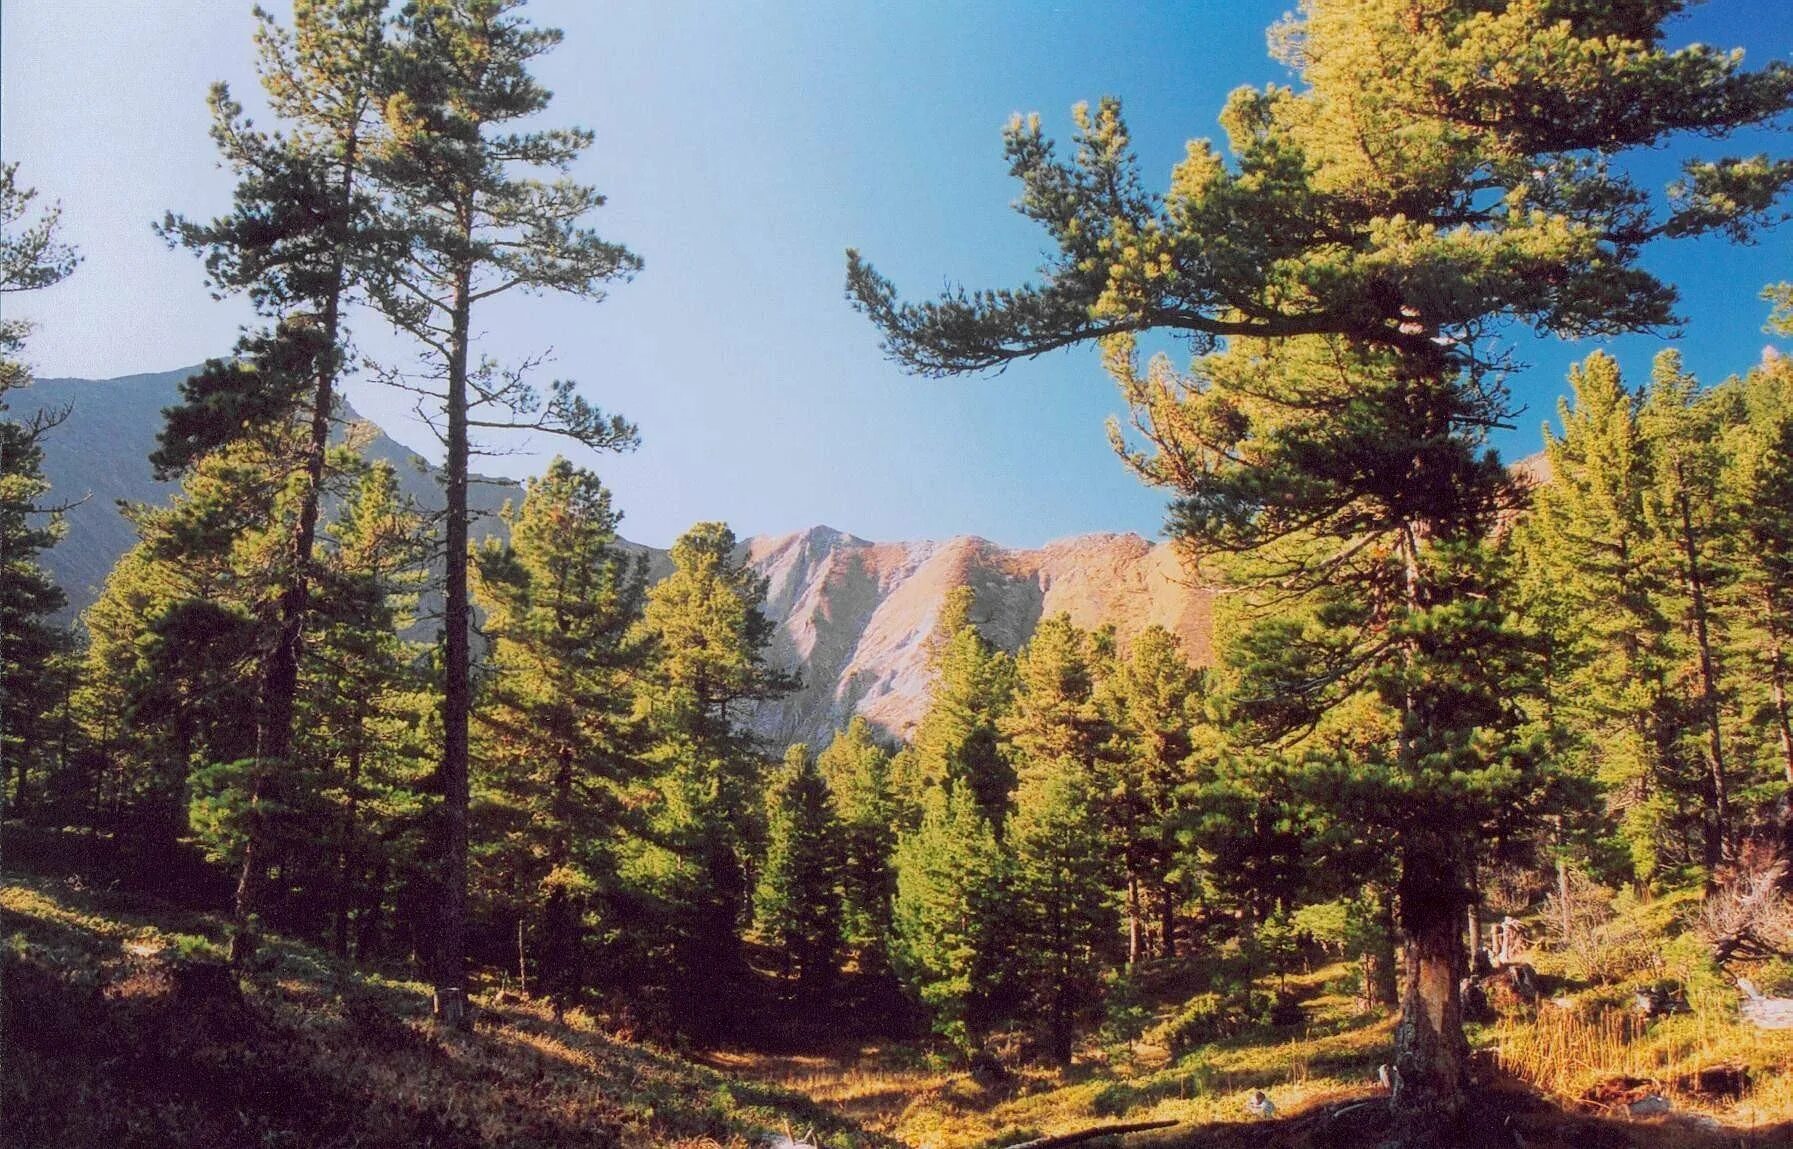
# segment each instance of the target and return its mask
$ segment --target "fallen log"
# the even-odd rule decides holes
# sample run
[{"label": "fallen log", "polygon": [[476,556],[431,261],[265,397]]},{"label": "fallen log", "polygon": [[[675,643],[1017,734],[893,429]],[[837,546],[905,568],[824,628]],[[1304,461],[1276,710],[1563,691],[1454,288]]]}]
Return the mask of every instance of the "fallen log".
[{"label": "fallen log", "polygon": [[1178,1120],[1155,1120],[1142,1122],[1112,1124],[1090,1128],[1070,1133],[1054,1135],[1009,1146],[1005,1149],[1058,1149],[1106,1136],[1112,1136],[1171,1127],[1180,1124]]}]

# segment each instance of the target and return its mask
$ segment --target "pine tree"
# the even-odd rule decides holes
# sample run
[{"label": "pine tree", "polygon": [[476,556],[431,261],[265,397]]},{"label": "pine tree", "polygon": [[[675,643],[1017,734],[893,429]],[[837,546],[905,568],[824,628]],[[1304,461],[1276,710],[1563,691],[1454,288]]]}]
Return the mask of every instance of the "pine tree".
[{"label": "pine tree", "polygon": [[899,839],[895,854],[896,894],[893,906],[892,959],[898,975],[929,1011],[933,1028],[964,1051],[972,1051],[1003,1011],[1005,966],[1012,953],[1004,927],[1007,886],[1006,864],[993,831],[966,782],[928,789],[919,826]]},{"label": "pine tree", "polygon": [[515,125],[546,110],[551,94],[530,76],[529,65],[560,42],[558,30],[534,28],[516,12],[522,0],[416,0],[398,18],[383,109],[386,134],[370,168],[389,200],[393,228],[406,239],[406,253],[386,269],[381,304],[388,317],[424,344],[427,377],[401,381],[439,409],[446,492],[442,800],[442,899],[435,970],[438,1016],[445,1024],[464,1027],[469,799],[468,721],[472,703],[468,483],[473,434],[482,429],[526,427],[568,436],[595,450],[630,450],[638,440],[634,426],[594,409],[567,380],[554,382],[545,401],[526,380],[527,371],[472,359],[474,305],[509,291],[559,291],[599,300],[607,283],[632,276],[641,261],[624,247],[605,241],[582,223],[604,200],[595,191],[564,176],[593,138],[583,129],[514,130]]},{"label": "pine tree", "polygon": [[[6,813],[8,771],[15,776],[13,801],[22,805],[26,795],[27,748],[37,740],[32,727],[47,707],[48,663],[65,644],[46,619],[65,604],[65,598],[41,566],[38,557],[60,537],[61,524],[55,508],[46,504],[49,486],[42,473],[42,438],[66,417],[67,412],[40,410],[21,420],[7,416],[10,398],[29,383],[30,370],[20,357],[31,328],[28,322],[0,315],[0,818]],[[54,205],[31,220],[36,191],[17,183],[17,164],[0,164],[0,300],[17,293],[51,287],[73,273],[80,256],[60,238],[60,207]]]},{"label": "pine tree", "polygon": [[273,135],[255,128],[221,82],[212,89],[213,138],[237,180],[233,212],[203,225],[169,213],[160,229],[166,238],[204,256],[210,282],[217,291],[248,294],[260,312],[278,321],[272,333],[246,337],[238,351],[255,369],[217,361],[183,387],[183,403],[172,410],[154,462],[164,477],[183,471],[202,454],[269,421],[292,422],[303,428],[286,443],[290,470],[276,479],[293,487],[290,529],[272,559],[280,565],[277,617],[259,673],[254,768],[248,783],[249,816],[234,911],[233,960],[241,962],[254,946],[249,927],[269,865],[255,812],[280,771],[289,769],[317,532],[337,386],[346,342],[344,314],[357,285],[386,257],[362,181],[383,64],[386,0],[304,0],[296,5],[291,30],[257,9],[257,71],[270,108],[284,130]]},{"label": "pine tree", "polygon": [[871,727],[863,717],[855,716],[816,760],[832,795],[843,844],[841,869],[843,941],[856,951],[860,970],[876,974],[887,970],[892,898],[895,893],[895,874],[891,864],[897,833],[902,820],[892,782],[892,754],[874,740]]},{"label": "pine tree", "polygon": [[[1741,381],[1742,418],[1729,434],[1724,487],[1731,507],[1729,552],[1736,573],[1731,592],[1740,621],[1740,653],[1754,672],[1743,675],[1745,690],[1755,698],[1773,771],[1793,787],[1793,643],[1793,361],[1777,356],[1767,359]],[[1786,799],[1781,812],[1777,848],[1781,889],[1793,891],[1793,799]]]},{"label": "pine tree", "polygon": [[[1003,750],[999,722],[1013,698],[1014,662],[981,635],[971,617],[976,595],[967,585],[947,593],[930,640],[930,666],[933,678],[928,708],[913,737],[915,779],[926,786],[949,787],[961,781],[968,785],[988,820],[999,823],[1016,778]],[[920,795],[906,795],[912,802]]]},{"label": "pine tree", "polygon": [[841,938],[842,833],[829,786],[806,745],[791,745],[767,792],[766,849],[754,898],[757,924],[762,934],[781,949],[787,974],[795,968],[801,994],[812,999],[824,996],[834,975]]},{"label": "pine tree", "polygon": [[[1272,37],[1300,86],[1235,91],[1223,116],[1233,156],[1194,142],[1162,199],[1144,191],[1116,100],[1079,113],[1076,158],[1060,162],[1036,120],[1015,120],[1006,140],[1024,214],[1045,226],[1058,247],[1039,285],[902,304],[891,284],[850,251],[848,289],[900,363],[925,374],[977,371],[1083,341],[1102,340],[1147,449],[1116,441],[1143,476],[1178,493],[1171,528],[1202,551],[1256,551],[1310,535],[1303,591],[1342,582],[1355,591],[1369,643],[1345,659],[1367,670],[1401,719],[1391,769],[1409,793],[1475,794],[1477,802],[1522,800],[1543,778],[1525,778],[1517,795],[1486,792],[1487,764],[1475,761],[1488,676],[1463,689],[1426,679],[1467,651],[1504,643],[1501,605],[1453,599],[1483,581],[1470,552],[1514,494],[1482,438],[1510,414],[1498,379],[1506,363],[1486,336],[1508,322],[1574,337],[1652,329],[1671,323],[1674,291],[1638,265],[1643,246],[1656,236],[1751,235],[1793,180],[1793,162],[1756,157],[1689,162],[1665,207],[1604,158],[1690,130],[1715,136],[1793,109],[1793,69],[1777,61],[1754,73],[1715,48],[1662,49],[1662,24],[1685,5],[1417,4],[1410,0],[1309,0]],[[1409,979],[1397,1044],[1402,1122],[1416,1133],[1460,1111],[1468,1062],[1455,1003],[1469,828],[1485,819],[1479,806],[1451,825],[1437,819],[1401,826],[1400,916]],[[1134,363],[1133,334],[1153,329],[1185,333],[1206,356],[1190,377]],[[1346,698],[1363,687],[1327,673]]]},{"label": "pine tree", "polygon": [[1536,492],[1534,508],[1519,529],[1519,553],[1528,568],[1527,613],[1548,620],[1560,715],[1576,733],[1581,772],[1605,786],[1621,818],[1622,834],[1637,881],[1654,882],[1662,868],[1694,861],[1680,854],[1678,843],[1686,827],[1676,810],[1689,792],[1679,758],[1686,707],[1674,689],[1675,639],[1664,551],[1646,507],[1656,480],[1652,447],[1640,423],[1641,398],[1624,385],[1617,362],[1598,352],[1569,373],[1572,397],[1560,404],[1561,433],[1545,429],[1552,479]]},{"label": "pine tree", "polygon": [[1077,1022],[1100,1001],[1101,971],[1117,925],[1111,894],[1114,875],[1086,765],[1073,759],[1031,763],[1018,790],[1004,841],[1012,856],[1007,873],[1014,933],[1010,943],[1025,1001],[1045,1023],[1049,1053],[1061,1066],[1070,1064]]},{"label": "pine tree", "polygon": [[1138,960],[1144,949],[1146,886],[1157,904],[1160,954],[1176,956],[1176,915],[1188,884],[1179,873],[1177,831],[1185,813],[1193,728],[1204,721],[1198,709],[1205,690],[1204,675],[1190,665],[1175,635],[1155,623],[1135,636],[1126,657],[1118,661],[1104,688],[1104,703],[1113,713],[1115,763],[1102,802],[1115,837],[1128,884],[1129,962]]},{"label": "pine tree", "polygon": [[622,819],[622,789],[635,780],[642,748],[633,712],[632,680],[644,668],[648,643],[636,630],[645,603],[645,568],[616,548],[619,513],[597,476],[556,457],[542,476],[528,482],[521,506],[507,510],[508,545],[489,544],[479,557],[476,601],[487,611],[486,633],[491,637],[490,680],[476,714],[489,808],[481,811],[498,839],[477,851],[492,879],[517,889],[519,930],[525,917],[539,920],[541,977],[559,1004],[574,1000],[583,988],[584,919],[615,886],[615,837]]},{"label": "pine tree", "polygon": [[1107,669],[1112,646],[1112,634],[1090,634],[1072,624],[1068,615],[1062,614],[1042,620],[1016,660],[1016,688],[1013,708],[997,724],[1020,761],[1045,763],[1067,758],[1091,768],[1113,734],[1098,700],[1098,689]]},{"label": "pine tree", "polygon": [[1717,413],[1703,398],[1696,380],[1683,371],[1678,353],[1666,350],[1657,356],[1638,421],[1653,458],[1653,482],[1644,507],[1655,531],[1670,554],[1681,585],[1682,615],[1693,662],[1694,708],[1705,775],[1701,796],[1704,808],[1702,861],[1710,880],[1719,865],[1735,851],[1720,676],[1721,620],[1714,603],[1730,573],[1718,563],[1718,536],[1723,529],[1718,485],[1720,474]]},{"label": "pine tree", "polygon": [[[320,857],[312,849],[336,953],[368,955],[378,949],[380,921],[400,873],[409,873],[415,889],[423,775],[430,746],[425,723],[429,706],[417,645],[400,636],[414,621],[428,549],[424,519],[399,490],[397,474],[388,462],[363,465],[326,531],[316,582],[301,690],[307,757],[317,762],[330,848]],[[319,838],[315,824],[292,828],[312,844]],[[288,846],[285,853],[306,856],[304,849]]]},{"label": "pine tree", "polygon": [[[737,552],[735,536],[723,523],[700,523],[681,536],[670,550],[674,571],[651,588],[640,629],[655,651],[651,672],[642,679],[636,702],[653,739],[645,760],[656,773],[656,794],[644,855],[635,865],[663,909],[672,981],[681,988],[739,976],[745,968],[738,941],[752,891],[750,864],[760,844],[762,762],[745,725],[749,705],[784,694],[795,686],[795,677],[769,666],[764,655],[775,625],[763,613],[766,585]],[[726,1010],[718,1007],[684,1019],[695,1025],[726,1025]]]}]

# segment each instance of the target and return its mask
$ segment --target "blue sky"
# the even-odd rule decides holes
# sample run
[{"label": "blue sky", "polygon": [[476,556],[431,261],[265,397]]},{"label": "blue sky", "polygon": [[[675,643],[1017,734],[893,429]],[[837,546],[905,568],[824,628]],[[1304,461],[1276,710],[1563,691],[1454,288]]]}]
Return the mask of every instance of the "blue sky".
[{"label": "blue sky", "polygon": [[[1064,352],[987,379],[924,382],[903,375],[879,356],[875,331],[843,301],[843,249],[856,245],[909,292],[925,295],[951,279],[975,286],[1019,283],[1041,260],[1042,236],[1012,212],[999,135],[1011,112],[1039,111],[1064,136],[1074,101],[1121,95],[1149,181],[1160,187],[1188,137],[1218,135],[1215,118],[1229,89],[1289,78],[1265,53],[1264,31],[1289,0],[1119,4],[921,0],[903,3],[535,0],[533,18],[566,29],[566,42],[539,70],[557,98],[545,122],[585,124],[598,138],[577,173],[611,198],[595,223],[644,257],[645,273],[600,304],[542,297],[499,300],[476,319],[484,351],[504,360],[554,348],[553,372],[642,425],[644,446],[632,457],[588,459],[617,491],[628,536],[663,545],[697,519],[727,519],[741,535],[827,524],[878,540],[976,534],[1017,546],[1095,529],[1158,533],[1164,497],[1137,485],[1108,452],[1102,423],[1118,406],[1092,352]],[[149,228],[165,209],[208,215],[227,206],[230,185],[206,138],[205,88],[219,78],[253,101],[249,4],[220,0],[6,0],[0,16],[0,149],[45,196],[63,201],[68,234],[87,256],[72,281],[6,306],[40,323],[28,354],[41,375],[106,376],[179,367],[227,351],[248,309],[210,299],[193,258],[166,250]],[[1712,240],[1653,249],[1649,265],[1683,288],[1688,364],[1710,380],[1749,366],[1764,346],[1761,284],[1793,276],[1793,229],[1744,250]],[[1670,39],[1743,46],[1754,63],[1793,54],[1793,5],[1781,0],[1714,0],[1675,26]],[[1594,347],[1522,339],[1515,350],[1534,367],[1512,383],[1528,410],[1498,444],[1510,457],[1536,450],[1568,363]],[[433,449],[398,397],[355,383],[350,398],[413,447]],[[402,347],[375,318],[361,318],[356,339],[372,356],[395,357]],[[538,438],[527,453],[490,461],[487,470],[526,475],[557,445]],[[1662,339],[1636,336],[1613,348],[1639,377]],[[1735,149],[1788,151],[1793,140],[1782,133],[1745,138]],[[1667,179],[1675,153],[1655,153],[1640,170]]]}]

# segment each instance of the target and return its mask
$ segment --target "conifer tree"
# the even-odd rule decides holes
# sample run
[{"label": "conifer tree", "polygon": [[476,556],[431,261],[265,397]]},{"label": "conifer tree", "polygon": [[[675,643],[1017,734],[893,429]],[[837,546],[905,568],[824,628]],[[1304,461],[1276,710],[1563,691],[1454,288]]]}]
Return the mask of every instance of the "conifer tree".
[{"label": "conifer tree", "polygon": [[869,723],[857,714],[818,757],[817,764],[832,793],[842,839],[841,887],[843,941],[856,951],[861,970],[874,973],[886,971],[895,880],[892,859],[898,828],[902,821],[892,782],[892,754],[875,740]]},{"label": "conifer tree", "polygon": [[1204,721],[1198,709],[1204,691],[1203,674],[1190,665],[1175,634],[1155,624],[1136,634],[1126,657],[1118,661],[1104,688],[1104,703],[1113,713],[1115,763],[1102,799],[1128,881],[1129,962],[1143,955],[1147,892],[1157,904],[1160,954],[1174,958],[1176,950],[1176,915],[1186,884],[1179,873],[1177,832],[1185,814],[1192,728]]},{"label": "conifer tree", "polygon": [[826,993],[834,974],[841,937],[842,840],[840,823],[833,809],[833,796],[821,771],[805,744],[791,745],[767,792],[766,849],[754,898],[757,923],[762,934],[780,948],[788,976],[794,967],[803,996],[814,999]]},{"label": "conifer tree", "polygon": [[438,1015],[445,1024],[464,1026],[468,845],[468,721],[472,703],[468,485],[474,434],[485,429],[525,427],[568,436],[595,450],[627,450],[637,442],[636,428],[591,406],[565,379],[553,382],[545,399],[528,381],[526,368],[507,369],[473,355],[475,305],[510,291],[557,291],[600,300],[608,283],[632,276],[641,261],[624,247],[603,240],[583,222],[604,198],[564,175],[594,139],[586,129],[516,130],[519,123],[546,111],[551,94],[530,75],[530,64],[560,42],[559,30],[532,27],[518,12],[522,0],[415,0],[398,16],[383,108],[385,134],[372,166],[406,250],[386,271],[380,303],[385,313],[424,345],[425,376],[394,380],[418,392],[445,451],[443,756],[441,772],[442,901],[435,974]]},{"label": "conifer tree", "polygon": [[894,857],[896,892],[893,908],[892,957],[897,973],[929,1012],[934,1029],[967,1053],[974,1049],[1001,1013],[1005,987],[1005,965],[1012,953],[1004,927],[1007,886],[1006,863],[994,833],[966,782],[926,790],[919,827],[899,839]]},{"label": "conifer tree", "polygon": [[511,535],[506,545],[490,544],[479,558],[476,600],[487,610],[486,633],[491,637],[490,680],[477,715],[487,776],[481,781],[504,815],[491,822],[499,841],[480,847],[480,859],[523,897],[518,915],[539,921],[541,976],[559,1003],[567,1003],[582,991],[583,920],[614,885],[616,831],[622,819],[621,789],[634,781],[642,748],[633,714],[632,680],[644,667],[648,642],[637,631],[645,599],[645,568],[616,548],[619,515],[598,476],[556,457],[541,477],[529,481],[522,504],[505,512]]},{"label": "conifer tree", "polygon": [[[0,816],[6,813],[8,770],[16,774],[15,795],[22,802],[25,791],[26,750],[33,720],[44,710],[48,662],[63,644],[46,618],[64,605],[65,598],[39,563],[39,555],[59,538],[62,527],[53,507],[46,504],[49,486],[42,473],[42,438],[66,417],[66,411],[38,411],[22,419],[9,416],[9,403],[29,381],[30,370],[21,357],[31,325],[16,318],[0,314]],[[69,276],[80,261],[77,253],[60,238],[60,206],[53,206],[31,219],[36,190],[18,184],[16,164],[0,164],[0,301],[18,293],[50,287]]]},{"label": "conifer tree", "polygon": [[[1750,672],[1742,675],[1745,694],[1761,717],[1771,770],[1793,788],[1793,582],[1793,362],[1779,355],[1764,360],[1740,382],[1741,416],[1728,434],[1723,486],[1729,504],[1727,549],[1735,576],[1730,590],[1739,622],[1738,649]],[[1786,799],[1782,808],[1776,848],[1781,890],[1793,890],[1793,799]]]},{"label": "conifer tree", "polygon": [[1714,607],[1729,573],[1719,563],[1717,535],[1722,531],[1719,491],[1720,466],[1718,410],[1702,396],[1697,380],[1683,371],[1679,354],[1666,350],[1656,357],[1638,423],[1652,457],[1654,482],[1645,499],[1645,512],[1670,555],[1680,585],[1681,613],[1691,649],[1699,750],[1705,766],[1701,797],[1704,808],[1702,861],[1709,876],[1735,851],[1720,679],[1721,618]]},{"label": "conifer tree", "polygon": [[[319,565],[301,696],[305,725],[304,744],[325,768],[320,771],[333,855],[321,858],[334,948],[339,955],[368,954],[378,948],[381,913],[401,874],[409,875],[408,888],[415,888],[423,773],[431,746],[426,732],[429,703],[416,645],[400,636],[414,621],[428,554],[425,520],[399,491],[397,475],[390,463],[376,462],[364,465],[325,530],[326,545]],[[318,838],[315,825],[294,828],[312,842]]]},{"label": "conifer tree", "polygon": [[1073,760],[1090,770],[1113,734],[1097,697],[1112,651],[1112,634],[1091,634],[1075,626],[1066,613],[1042,620],[1016,660],[1014,707],[999,722],[999,728],[1021,763]]},{"label": "conifer tree", "polygon": [[952,589],[945,597],[930,642],[930,663],[933,679],[928,708],[913,737],[915,777],[926,786],[949,787],[961,781],[968,785],[988,820],[999,823],[1016,778],[1003,750],[999,721],[1011,702],[1014,689],[1014,662],[981,635],[971,617],[976,597],[969,585]]},{"label": "conifer tree", "polygon": [[[775,625],[763,613],[766,585],[737,552],[736,538],[724,523],[700,523],[688,530],[672,547],[673,572],[650,589],[640,630],[656,651],[651,672],[643,678],[636,700],[652,739],[646,762],[656,771],[657,803],[647,832],[648,855],[641,863],[668,916],[666,927],[674,982],[735,977],[744,969],[737,932],[744,924],[751,894],[750,863],[760,844],[762,763],[745,724],[748,705],[782,695],[794,687],[795,677],[769,666],[764,655]],[[695,1023],[721,1025],[727,1020],[720,1009],[689,1019]]]},{"label": "conifer tree", "polygon": [[269,865],[256,812],[278,772],[290,769],[302,653],[335,399],[346,346],[345,313],[360,284],[391,254],[373,223],[372,202],[364,187],[369,138],[377,125],[378,79],[383,66],[386,0],[301,0],[289,30],[257,8],[257,73],[281,131],[272,134],[255,128],[222,82],[211,90],[212,136],[237,181],[232,213],[203,224],[170,213],[161,226],[162,235],[204,257],[210,282],[217,291],[247,294],[261,313],[278,321],[270,333],[246,337],[237,351],[253,368],[215,361],[183,387],[183,402],[167,413],[168,424],[153,460],[163,477],[183,472],[202,454],[269,420],[299,424],[273,481],[292,487],[291,523],[270,558],[280,569],[272,622],[259,672],[254,766],[248,784],[248,819],[234,912],[233,960],[241,961],[252,947],[250,927]]},{"label": "conifer tree", "polygon": [[[1631,5],[1309,0],[1272,37],[1278,56],[1299,74],[1299,86],[1235,91],[1223,116],[1233,158],[1196,141],[1161,199],[1143,188],[1117,101],[1079,112],[1076,157],[1061,162],[1035,120],[1013,122],[1006,141],[1023,213],[1045,226],[1058,247],[1038,285],[908,304],[856,253],[849,253],[849,291],[902,364],[933,375],[980,370],[1084,341],[1102,340],[1148,449],[1119,444],[1147,478],[1179,493],[1172,530],[1203,548],[1250,552],[1310,535],[1304,588],[1340,581],[1379,613],[1344,664],[1370,669],[1401,722],[1389,775],[1414,794],[1476,795],[1474,816],[1401,827],[1400,920],[1409,972],[1395,1059],[1403,1082],[1393,1102],[1415,1137],[1460,1110],[1468,1063],[1456,1005],[1467,832],[1489,802],[1521,798],[1485,790],[1490,762],[1473,762],[1489,680],[1463,691],[1429,678],[1488,642],[1504,647],[1501,606],[1457,597],[1485,585],[1472,550],[1514,494],[1482,438],[1508,416],[1493,331],[1515,322],[1570,336],[1660,328],[1673,320],[1674,291],[1639,266],[1642,247],[1658,236],[1751,235],[1793,180],[1793,161],[1741,156],[1688,162],[1664,206],[1606,158],[1689,131],[1716,137],[1793,109],[1793,69],[1777,61],[1754,73],[1717,48],[1663,49],[1663,26],[1685,3]],[[1131,336],[1150,329],[1186,333],[1200,353],[1230,342],[1187,377],[1136,368]]]},{"label": "conifer tree", "polygon": [[1527,612],[1544,620],[1551,633],[1558,709],[1575,733],[1581,772],[1605,786],[1618,812],[1635,879],[1652,883],[1664,866],[1688,863],[1677,847],[1684,825],[1676,810],[1688,791],[1679,757],[1686,708],[1674,689],[1675,640],[1664,551],[1646,508],[1656,481],[1651,445],[1640,422],[1641,398],[1624,385],[1617,362],[1598,352],[1570,371],[1571,398],[1559,404],[1561,433],[1546,428],[1546,449],[1553,477],[1536,492],[1534,507],[1519,530],[1519,552],[1527,567]]},{"label": "conifer tree", "polygon": [[1103,837],[1099,810],[1091,790],[1089,766],[1073,759],[1031,763],[1018,790],[1004,841],[1012,856],[1007,871],[1014,934],[1010,942],[1023,999],[1045,1023],[1049,1053],[1061,1066],[1070,1064],[1077,1023],[1100,999],[1101,972],[1117,926],[1111,895],[1113,884],[1111,853]]}]

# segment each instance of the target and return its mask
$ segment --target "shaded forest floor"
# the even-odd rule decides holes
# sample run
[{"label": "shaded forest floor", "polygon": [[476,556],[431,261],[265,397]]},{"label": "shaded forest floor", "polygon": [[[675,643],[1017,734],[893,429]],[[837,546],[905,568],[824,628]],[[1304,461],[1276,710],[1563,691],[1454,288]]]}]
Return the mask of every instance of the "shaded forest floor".
[{"label": "shaded forest floor", "polygon": [[[52,1149],[94,1146],[414,1146],[450,1149],[478,1146],[769,1146],[789,1134],[832,1149],[973,1149],[1116,1122],[1175,1120],[1179,1127],[1111,1142],[1133,1149],[1327,1149],[1377,1145],[1387,1135],[1385,1093],[1371,1082],[1393,1039],[1390,1018],[1358,1013],[1338,964],[1290,978],[1284,987],[1302,1004],[1302,1023],[1254,1030],[1173,1055],[1149,1039],[1106,1049],[1092,1043],[1066,1072],[1017,1064],[1003,1081],[978,1083],[918,1043],[856,1039],[820,1017],[798,1024],[769,989],[765,1043],[692,1055],[611,1035],[577,1012],[562,1024],[534,1003],[483,996],[474,1034],[442,1034],[430,1022],[427,986],[340,961],[309,946],[270,937],[241,992],[221,965],[224,918],[131,890],[131,880],[85,873],[57,851],[15,851],[9,826],[8,868],[0,877],[0,1145]],[[1628,1047],[1625,1064],[1591,1058],[1550,1098],[1501,1071],[1496,1051],[1531,1032],[1511,1024],[1475,1030],[1479,1085],[1467,1123],[1442,1144],[1463,1148],[1714,1149],[1793,1147],[1793,1033],[1760,1034],[1724,1017],[1670,1017]],[[1672,1099],[1668,1115],[1628,1117],[1625,1098],[1651,1091]],[[1150,1005],[1163,1020],[1182,1002],[1170,975]],[[1261,1088],[1278,1109],[1274,1120],[1252,1120],[1244,1101]],[[1702,1070],[1740,1069],[1727,1088],[1705,1089]]]},{"label": "shaded forest floor", "polygon": [[839,1147],[895,1144],[795,1092],[730,1077],[656,1046],[613,1039],[576,1013],[558,1025],[544,1007],[482,999],[472,1035],[443,1034],[430,1023],[428,987],[354,967],[304,945],[269,937],[240,993],[221,962],[225,920],[78,877],[22,872],[10,861],[0,880],[0,1144],[35,1149],[154,1146],[373,1147],[763,1146],[785,1132],[813,1131],[816,1142]]}]

